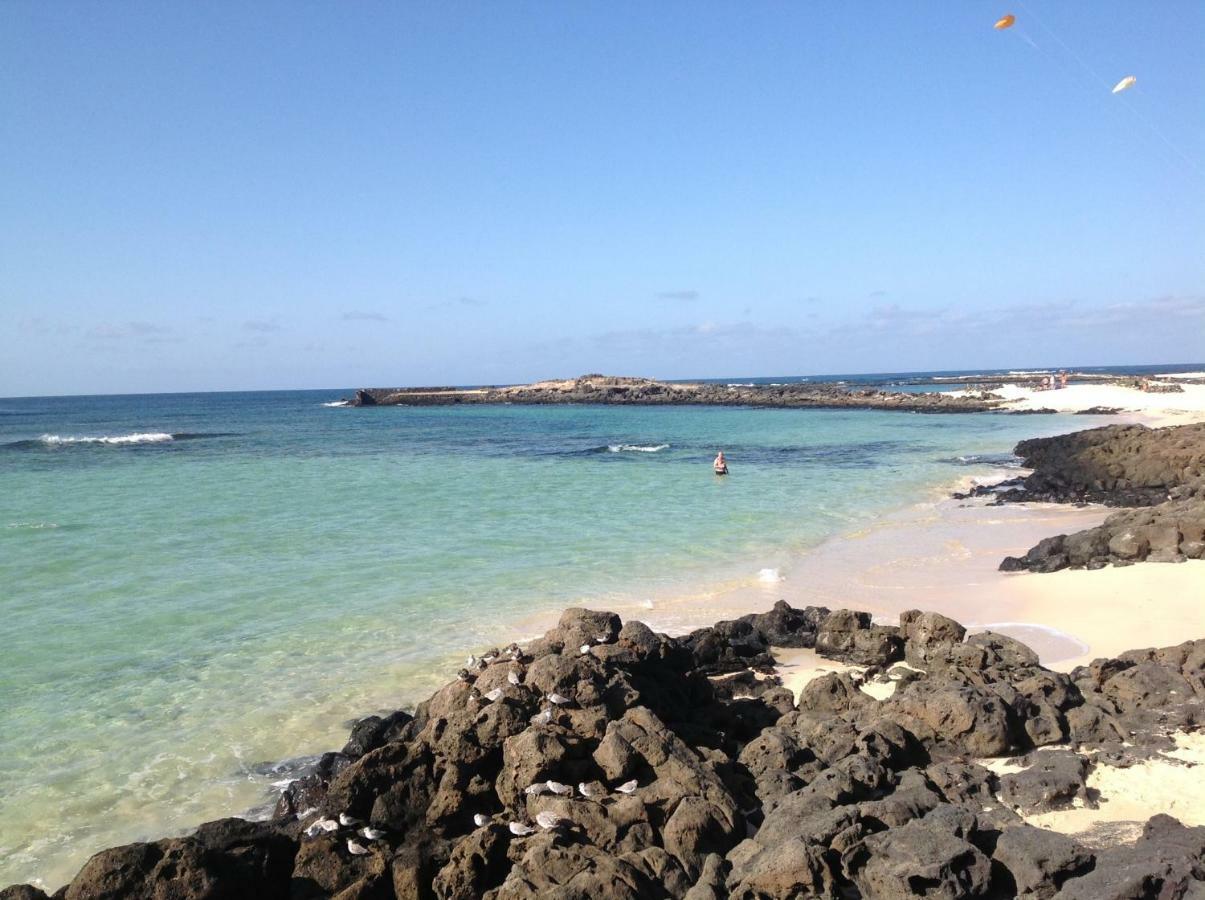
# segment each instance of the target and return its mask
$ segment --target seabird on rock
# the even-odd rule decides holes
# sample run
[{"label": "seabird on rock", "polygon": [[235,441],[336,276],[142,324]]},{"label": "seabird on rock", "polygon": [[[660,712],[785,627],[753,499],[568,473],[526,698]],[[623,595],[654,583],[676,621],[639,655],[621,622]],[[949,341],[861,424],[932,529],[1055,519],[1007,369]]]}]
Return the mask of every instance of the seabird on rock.
[{"label": "seabird on rock", "polygon": [[503,692],[501,688],[495,688],[484,695],[485,699],[491,702],[497,701],[499,699],[503,696]]},{"label": "seabird on rock", "polygon": [[570,785],[563,784],[549,779],[545,784],[547,788],[551,793],[563,796],[567,796],[572,795],[573,789]]},{"label": "seabird on rock", "polygon": [[513,821],[508,824],[508,828],[513,835],[518,836],[525,836],[534,833],[535,829],[522,823]]},{"label": "seabird on rock", "polygon": [[626,794],[632,794],[637,788],[637,780],[633,779],[615,788],[618,792]]},{"label": "seabird on rock", "polygon": [[549,792],[549,785],[545,782],[539,782],[528,786],[525,790],[525,793],[529,796],[537,796]]},{"label": "seabird on rock", "polygon": [[485,825],[489,822],[489,818],[481,813],[477,813],[472,817],[474,822],[477,827],[481,827]]},{"label": "seabird on rock", "polygon": [[386,832],[382,830],[369,827],[363,827],[359,832],[361,836],[370,841],[374,841],[382,839],[385,836]]},{"label": "seabird on rock", "polygon": [[513,670],[510,670],[507,677],[509,683],[512,685],[519,685],[521,680],[517,672]]},{"label": "seabird on rock", "polygon": [[548,695],[547,699],[552,703],[558,705],[563,705],[571,702],[569,698],[554,692]]},{"label": "seabird on rock", "polygon": [[466,661],[465,667],[469,669],[475,668],[478,663],[478,658],[474,655],[470,655]]},{"label": "seabird on rock", "polygon": [[370,851],[361,844],[350,838],[347,842],[347,850],[353,855],[367,855]]},{"label": "seabird on rock", "polygon": [[553,829],[567,822],[568,820],[552,811],[545,810],[538,813],[535,818],[538,825],[545,829]]},{"label": "seabird on rock", "polygon": [[584,644],[579,647],[579,653],[582,655],[588,654],[591,648],[591,644]]},{"label": "seabird on rock", "polygon": [[595,642],[599,644],[607,643],[609,639],[608,635],[604,634],[600,634],[595,636]]},{"label": "seabird on rock", "polygon": [[545,725],[551,722],[553,715],[551,709],[546,709],[530,717],[530,722],[535,725]]},{"label": "seabird on rock", "polygon": [[345,827],[353,827],[361,824],[361,820],[353,817],[346,813],[340,813],[338,817],[339,824]]},{"label": "seabird on rock", "polygon": [[583,782],[584,783],[579,783],[578,788],[579,793],[584,797],[589,799],[597,796],[597,792],[590,784]]},{"label": "seabird on rock", "polygon": [[327,832],[332,832],[338,830],[339,824],[335,819],[325,819],[317,821],[312,827]]}]

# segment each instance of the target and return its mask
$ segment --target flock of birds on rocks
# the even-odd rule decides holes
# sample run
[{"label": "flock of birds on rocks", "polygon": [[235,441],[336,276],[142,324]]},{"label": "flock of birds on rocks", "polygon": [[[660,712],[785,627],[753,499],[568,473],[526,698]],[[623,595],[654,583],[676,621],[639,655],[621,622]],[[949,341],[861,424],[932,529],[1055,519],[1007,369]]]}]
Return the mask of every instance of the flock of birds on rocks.
[{"label": "flock of birds on rocks", "polygon": [[[354,833],[346,839],[346,850],[355,857],[372,853],[364,842],[372,843],[385,837],[387,832],[369,826],[346,813],[340,813],[337,819],[320,818],[306,828],[303,833],[310,838],[342,829],[351,829]],[[482,671],[494,662],[524,663],[524,653],[516,643],[501,651],[493,650],[481,656],[470,656],[458,674],[460,681],[469,682],[475,680],[474,672]],[[574,796],[574,786],[551,780],[530,784],[524,791],[529,796],[548,794],[566,797]],[[530,718],[533,725],[546,725],[552,721],[554,708],[572,703],[571,699],[556,692],[544,695],[550,706]],[[551,830],[572,824],[570,819],[548,810],[536,813],[535,822],[540,829]],[[599,782],[582,782],[577,785],[577,793],[585,799],[600,800],[610,792]],[[512,835],[522,837],[537,833],[537,827],[518,821],[509,821],[507,827]],[[484,694],[475,691],[470,695],[479,702],[491,703],[503,698],[503,688],[495,688]],[[638,780],[632,779],[614,788],[615,793],[630,795],[638,789]],[[606,634],[598,634],[593,643],[581,644],[579,654],[588,654],[593,646],[610,641]],[[514,687],[523,683],[521,672],[513,668],[507,674],[508,683]],[[477,812],[472,819],[478,828],[491,823],[491,817]],[[298,813],[297,819],[304,820],[317,812],[317,808]]]},{"label": "flock of birds on rocks", "polygon": [[[366,825],[360,820],[353,817],[346,813],[340,813],[337,819],[320,819],[314,822],[305,829],[304,834],[312,838],[324,833],[335,832],[342,828],[355,830],[358,826],[360,828],[354,834],[369,842],[378,841],[385,837],[386,832]],[[346,839],[346,846],[349,853],[356,856],[367,855],[372,851],[353,836]],[[318,810],[307,810],[299,815],[298,819],[304,819]]]}]

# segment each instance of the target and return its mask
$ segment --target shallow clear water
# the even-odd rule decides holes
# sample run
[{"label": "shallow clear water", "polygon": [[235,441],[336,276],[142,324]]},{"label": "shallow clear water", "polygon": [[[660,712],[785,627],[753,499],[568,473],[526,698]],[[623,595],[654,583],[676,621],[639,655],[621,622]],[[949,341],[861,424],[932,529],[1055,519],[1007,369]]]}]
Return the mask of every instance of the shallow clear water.
[{"label": "shallow clear water", "polygon": [[[349,718],[419,700],[454,672],[465,654],[570,603],[591,603],[703,591],[719,579],[756,579],[761,568],[1003,459],[1018,439],[1093,425],[1086,417],[928,416],[887,412],[613,407],[330,408],[341,391],[0,400],[0,857],[0,883],[38,878],[56,887],[102,846],[172,832],[265,803],[278,761],[341,745]],[[726,451],[733,474],[722,480],[709,472],[716,449]]]}]

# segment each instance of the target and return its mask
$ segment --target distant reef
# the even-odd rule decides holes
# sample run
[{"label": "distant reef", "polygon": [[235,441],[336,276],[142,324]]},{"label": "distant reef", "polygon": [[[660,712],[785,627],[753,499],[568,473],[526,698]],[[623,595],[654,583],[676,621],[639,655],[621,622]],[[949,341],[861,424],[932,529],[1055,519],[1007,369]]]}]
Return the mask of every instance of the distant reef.
[{"label": "distant reef", "polygon": [[591,374],[572,379],[543,381],[525,385],[473,388],[432,387],[414,388],[374,388],[357,390],[350,406],[439,406],[463,404],[532,404],[699,405],[741,406],[778,408],[876,409],[932,413],[955,412],[979,412],[997,409],[1003,401],[989,392],[957,397],[942,393],[912,393],[855,387],[840,383],[730,384],[665,382],[644,378]]}]

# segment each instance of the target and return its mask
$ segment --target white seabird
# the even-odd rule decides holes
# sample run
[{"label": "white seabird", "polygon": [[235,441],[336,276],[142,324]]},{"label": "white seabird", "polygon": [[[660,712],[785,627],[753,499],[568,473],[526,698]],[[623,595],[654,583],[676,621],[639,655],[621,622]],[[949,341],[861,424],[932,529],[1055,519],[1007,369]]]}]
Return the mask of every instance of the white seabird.
[{"label": "white seabird", "polygon": [[352,839],[348,839],[347,844],[348,851],[353,855],[367,855],[370,851],[361,844]]},{"label": "white seabird", "polygon": [[535,725],[545,725],[550,723],[552,719],[552,709],[546,709],[530,717],[530,722]]},{"label": "white seabird", "polygon": [[511,670],[508,674],[507,678],[509,684],[514,685],[519,685],[521,680],[517,672]]},{"label": "white seabird", "polygon": [[597,796],[597,791],[589,784],[584,782],[578,784],[578,790],[581,795],[586,798],[589,799]]},{"label": "white seabird", "polygon": [[330,819],[322,819],[310,826],[321,831],[330,832],[336,831],[340,825],[336,820]]},{"label": "white seabird", "polygon": [[569,698],[554,692],[548,695],[547,699],[552,703],[558,705],[563,705],[571,702]]},{"label": "white seabird", "polygon": [[538,825],[545,829],[553,829],[567,822],[568,820],[554,812],[546,810],[538,813],[535,818]]},{"label": "white seabird", "polygon": [[513,835],[518,836],[525,836],[534,833],[535,829],[522,823],[513,821],[508,824],[508,828]]},{"label": "white seabird", "polygon": [[638,783],[636,779],[633,779],[617,787],[616,790],[621,793],[630,794],[634,792],[637,788]]},{"label": "white seabird", "polygon": [[340,813],[338,817],[339,824],[345,827],[353,827],[361,824],[361,820],[353,817],[346,813]]},{"label": "white seabird", "polygon": [[481,813],[477,813],[472,817],[474,822],[477,827],[481,827],[485,825],[489,822],[489,818]]},{"label": "white seabird", "polygon": [[503,692],[501,688],[495,688],[484,695],[484,698],[488,701],[493,702],[498,700],[503,696]]},{"label": "white seabird", "polygon": [[548,790],[552,793],[557,795],[566,796],[572,795],[573,789],[570,785],[563,784],[549,779],[545,784]]},{"label": "white seabird", "polygon": [[359,831],[360,835],[370,841],[374,841],[382,839],[386,833],[385,831],[366,826]]},{"label": "white seabird", "polygon": [[539,782],[538,783],[534,783],[525,788],[525,793],[529,796],[537,796],[549,792],[548,782]]}]

